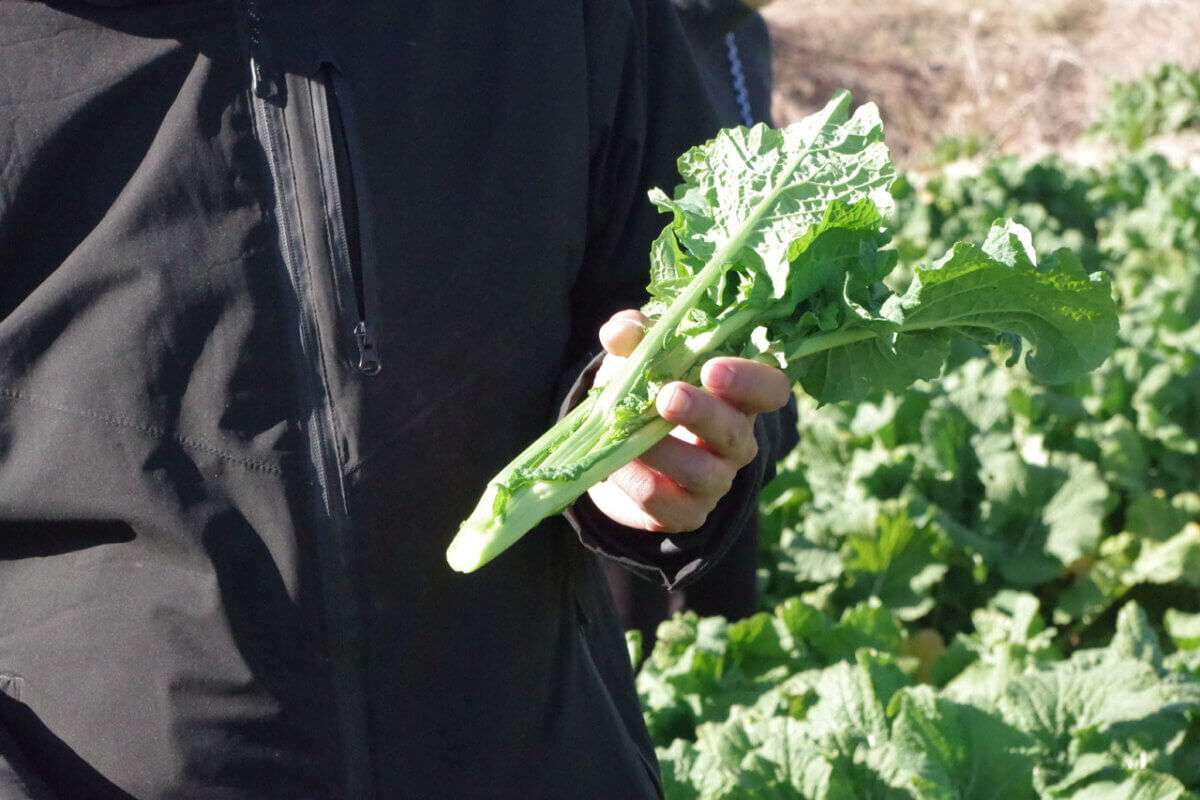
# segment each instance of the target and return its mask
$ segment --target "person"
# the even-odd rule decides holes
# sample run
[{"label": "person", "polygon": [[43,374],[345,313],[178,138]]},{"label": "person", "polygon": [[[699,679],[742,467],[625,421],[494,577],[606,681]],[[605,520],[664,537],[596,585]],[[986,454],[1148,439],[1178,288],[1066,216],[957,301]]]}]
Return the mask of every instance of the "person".
[{"label": "person", "polygon": [[[679,15],[719,124],[724,127],[762,123],[771,124],[771,44],[767,25],[756,9],[767,4],[762,0],[671,0]],[[661,582],[643,580],[614,561],[604,562],[605,574],[623,627],[638,630],[647,649],[654,643],[657,625],[674,613],[691,610],[702,616],[720,615],[730,620],[746,618],[757,610],[758,525],[757,514],[749,512],[739,531],[731,531],[729,548],[718,563],[703,576],[683,588],[667,589]],[[792,398],[781,412],[764,417],[771,430],[773,449],[767,460],[764,482],[774,477],[774,464],[798,443],[796,403]]]},{"label": "person", "polygon": [[[370,798],[655,798],[662,792],[620,631],[599,567],[600,555],[679,587],[710,570],[751,508],[772,444],[763,412],[784,402],[779,372],[727,360],[673,419],[719,447],[669,441],[474,575],[456,575],[444,564],[443,549],[491,475],[549,423],[594,371],[598,329],[642,301],[649,243],[664,222],[644,199],[649,185],[673,186],[675,156],[716,129],[676,17],[664,0],[475,3],[284,0],[0,3],[0,795],[24,800]],[[604,342],[618,358],[640,334],[627,313],[605,327]]]}]

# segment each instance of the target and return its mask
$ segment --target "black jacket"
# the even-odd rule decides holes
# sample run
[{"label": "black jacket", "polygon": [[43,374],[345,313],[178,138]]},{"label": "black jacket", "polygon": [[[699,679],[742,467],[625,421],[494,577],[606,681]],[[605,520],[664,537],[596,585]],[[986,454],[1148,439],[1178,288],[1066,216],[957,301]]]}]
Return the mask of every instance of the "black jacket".
[{"label": "black jacket", "polygon": [[756,122],[771,123],[772,74],[770,33],[762,16],[742,0],[670,0],[678,12],[711,101],[722,125],[746,125]]},{"label": "black jacket", "polygon": [[675,585],[699,574],[722,552],[749,512],[770,444],[698,534],[679,538],[632,534],[577,506],[576,531],[555,517],[477,575],[453,574],[442,552],[489,477],[554,418],[557,400],[594,347],[597,326],[614,310],[641,303],[649,241],[664,222],[643,198],[647,185],[674,185],[673,156],[715,129],[675,19],[660,0],[521,2],[254,0],[129,5],[0,1],[0,797],[83,798],[556,798],[632,800],[657,796],[655,761],[632,686],[631,671],[593,549]]}]

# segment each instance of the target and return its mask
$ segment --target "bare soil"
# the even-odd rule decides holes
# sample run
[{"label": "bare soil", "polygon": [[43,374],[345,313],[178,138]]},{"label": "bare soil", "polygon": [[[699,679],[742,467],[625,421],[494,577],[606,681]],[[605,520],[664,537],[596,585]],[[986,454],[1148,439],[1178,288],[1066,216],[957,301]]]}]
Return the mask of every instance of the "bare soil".
[{"label": "bare soil", "polygon": [[777,123],[786,123],[818,108],[837,87],[851,88],[857,100],[878,102],[888,129],[888,142],[899,160],[913,166],[927,160],[933,146],[945,136],[978,137],[990,142],[992,151],[1034,152],[1073,144],[1091,123],[1111,81],[1133,79],[1167,61],[1200,69],[1200,0],[895,0],[889,3],[864,0],[776,0],[763,10],[773,34],[775,82],[774,109]]}]

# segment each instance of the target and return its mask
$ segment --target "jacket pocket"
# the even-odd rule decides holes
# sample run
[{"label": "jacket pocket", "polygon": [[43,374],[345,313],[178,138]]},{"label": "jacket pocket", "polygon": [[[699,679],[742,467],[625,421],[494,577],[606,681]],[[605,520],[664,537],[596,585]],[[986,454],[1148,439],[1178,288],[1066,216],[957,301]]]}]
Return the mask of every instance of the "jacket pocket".
[{"label": "jacket pocket", "polygon": [[313,91],[312,106],[316,121],[317,145],[323,169],[323,188],[332,244],[332,259],[335,279],[340,293],[339,304],[347,320],[347,327],[352,338],[353,356],[350,361],[362,374],[374,376],[382,370],[382,363],[376,338],[377,314],[375,306],[374,269],[360,196],[361,176],[356,174],[352,128],[353,115],[346,100],[344,84],[335,66],[327,61],[320,64],[318,80],[320,91]]},{"label": "jacket pocket", "polygon": [[642,766],[645,770],[660,800],[664,799],[664,791],[656,763],[642,748],[617,709],[617,700],[613,698],[611,686],[594,654],[593,646],[589,638],[589,630],[592,626],[592,620],[576,590],[574,594],[576,621],[576,629],[582,653],[592,677],[609,700],[609,706],[626,737],[629,748],[633,750]]}]

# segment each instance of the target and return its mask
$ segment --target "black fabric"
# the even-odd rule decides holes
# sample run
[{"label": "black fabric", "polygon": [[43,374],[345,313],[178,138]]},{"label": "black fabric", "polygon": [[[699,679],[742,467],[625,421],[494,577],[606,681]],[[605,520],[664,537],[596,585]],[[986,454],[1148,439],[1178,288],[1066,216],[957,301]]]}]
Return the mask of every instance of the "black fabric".
[{"label": "black fabric", "polygon": [[718,40],[728,32],[734,30],[759,15],[753,8],[742,0],[670,0],[682,19],[690,40],[694,43],[706,43],[711,40]]},{"label": "black fabric", "polygon": [[[664,222],[644,199],[648,185],[674,185],[674,156],[716,130],[676,19],[663,0],[443,3],[254,0],[103,5],[0,1],[0,675],[21,676],[21,695],[0,694],[0,784],[10,797],[110,800],[317,798],[653,798],[661,793],[625,650],[598,561],[561,517],[546,522],[477,575],[452,574],[442,553],[488,478],[555,417],[554,397],[612,312],[642,303],[648,243]],[[357,370],[355,290],[320,77],[323,63],[334,69],[360,219],[362,291],[383,367],[376,376]]]},{"label": "black fabric", "polygon": [[733,35],[737,55],[742,70],[751,119],[755,122],[771,123],[772,82],[771,45],[768,28],[762,17],[742,0],[670,0],[679,11],[685,32],[721,126],[744,125],[735,90],[736,77],[732,68],[726,36]]},{"label": "black fabric", "polygon": [[[12,734],[4,726],[0,726],[0,797],[24,800],[57,800],[46,785],[35,773]],[[0,707],[17,705],[17,700],[3,691],[9,683],[16,679],[11,676],[0,676]]]},{"label": "black fabric", "polygon": [[[796,403],[793,397],[782,411],[761,416],[755,426],[760,445],[757,463],[744,471],[729,499],[693,537],[677,537],[667,542],[676,572],[664,574],[654,570],[629,568],[650,557],[664,557],[653,550],[654,540],[622,538],[622,542],[634,542],[641,550],[607,562],[603,568],[619,616],[625,628],[639,630],[648,646],[654,641],[657,625],[674,613],[690,609],[703,616],[721,615],[733,621],[757,611],[758,521],[754,506],[758,486],[774,477],[774,464],[798,444]],[[771,52],[769,34],[763,18],[741,0],[671,0],[682,16],[684,30],[702,75],[708,96],[722,126],[733,127],[744,123],[737,93],[739,76],[731,59],[727,37],[733,36],[737,64],[752,120],[771,123]],[[721,556],[704,560],[703,569],[689,573],[686,583],[674,579],[693,562],[686,557],[690,551],[703,553],[711,538],[721,545]],[[582,519],[596,519],[596,512],[587,512],[586,501]],[[637,579],[650,576],[654,584]]]}]

